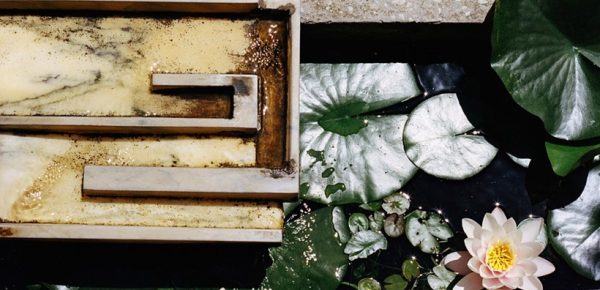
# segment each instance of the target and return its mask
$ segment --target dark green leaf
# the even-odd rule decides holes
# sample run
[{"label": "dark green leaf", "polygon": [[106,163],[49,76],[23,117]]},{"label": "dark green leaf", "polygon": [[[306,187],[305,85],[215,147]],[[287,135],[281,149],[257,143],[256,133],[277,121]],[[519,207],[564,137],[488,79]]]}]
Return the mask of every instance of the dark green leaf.
[{"label": "dark green leaf", "polygon": [[402,264],[402,273],[404,277],[405,278],[410,281],[417,278],[420,274],[420,269],[419,265],[415,260],[411,259],[406,259]]},{"label": "dark green leaf", "polygon": [[348,254],[351,261],[360,258],[365,258],[379,250],[383,250],[387,249],[387,241],[385,237],[381,233],[368,230],[359,232],[353,235],[346,245],[344,253]]},{"label": "dark green leaf", "polygon": [[530,112],[542,119],[548,132],[556,137],[569,140],[595,137],[600,135],[600,70],[599,66],[600,42],[600,6],[596,0],[563,1],[559,0],[499,0],[496,6],[492,39],[493,50],[492,57],[492,65],[517,103]]},{"label": "dark green leaf", "polygon": [[392,275],[387,277],[384,281],[384,289],[387,290],[404,290],[408,286],[408,282],[399,275],[398,274],[394,274]]},{"label": "dark green leaf", "polygon": [[485,168],[494,158],[498,150],[486,141],[484,137],[472,133],[474,128],[465,115],[455,94],[443,94],[431,98],[420,104],[410,115],[404,130],[404,144],[407,155],[411,161],[421,169],[434,176],[447,179],[460,180],[473,176]]},{"label": "dark green leaf", "polygon": [[563,208],[550,211],[547,218],[549,240],[553,247],[574,270],[588,278],[600,281],[600,167],[594,167],[589,173],[585,187],[579,198],[572,203]]},{"label": "dark green leaf", "polygon": [[348,220],[348,225],[351,233],[354,234],[358,232],[368,230],[369,228],[369,221],[366,215],[361,213],[353,213]]},{"label": "dark green leaf", "polygon": [[592,159],[596,154],[600,153],[600,144],[585,146],[572,146],[557,144],[546,142],[546,150],[554,172],[560,176],[566,176],[584,162]]},{"label": "dark green leaf", "polygon": [[301,165],[301,184],[305,184],[301,198],[328,204],[367,203],[379,200],[402,187],[415,174],[417,169],[406,156],[402,142],[402,131],[407,117],[402,115],[386,116],[363,116],[364,113],[398,103],[420,94],[410,66],[406,64],[306,64],[301,66]]},{"label": "dark green leaf", "polygon": [[284,239],[282,245],[269,250],[273,263],[268,269],[261,287],[275,289],[336,289],[341,281],[347,268],[349,258],[344,254],[342,244],[338,241],[334,227],[334,215],[344,213],[340,211],[335,211],[331,206],[314,211],[286,224],[284,231]]}]

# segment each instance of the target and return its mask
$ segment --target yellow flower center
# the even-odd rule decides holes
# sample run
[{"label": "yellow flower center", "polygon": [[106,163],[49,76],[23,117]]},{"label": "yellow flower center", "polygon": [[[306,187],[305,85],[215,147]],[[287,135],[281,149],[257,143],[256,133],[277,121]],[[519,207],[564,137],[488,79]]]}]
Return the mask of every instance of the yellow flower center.
[{"label": "yellow flower center", "polygon": [[498,271],[505,271],[512,267],[516,259],[516,255],[512,247],[508,242],[504,241],[500,241],[490,246],[486,254],[486,262],[493,270]]}]

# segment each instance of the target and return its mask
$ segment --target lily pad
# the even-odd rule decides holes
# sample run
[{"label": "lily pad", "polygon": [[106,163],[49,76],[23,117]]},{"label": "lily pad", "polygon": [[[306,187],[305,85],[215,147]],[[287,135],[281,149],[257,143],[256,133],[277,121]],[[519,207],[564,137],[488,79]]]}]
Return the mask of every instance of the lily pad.
[{"label": "lily pad", "polygon": [[385,198],[384,197],[384,202],[382,206],[385,211],[389,214],[394,213],[400,215],[404,214],[410,206],[410,198],[408,194],[402,192],[398,192],[391,195]]},{"label": "lily pad", "polygon": [[355,233],[345,246],[344,253],[348,254],[351,261],[355,260],[359,258],[365,258],[379,250],[383,250],[387,249],[387,241],[383,234],[373,231],[368,230]]},{"label": "lily pad", "polygon": [[383,229],[384,223],[385,215],[382,211],[377,211],[372,214],[371,214],[368,219],[369,219],[369,228],[373,231],[380,231]]},{"label": "lily pad", "polygon": [[354,234],[361,231],[368,230],[369,228],[369,220],[365,214],[359,213],[353,213],[348,220],[348,225],[351,233]]},{"label": "lily pad", "polygon": [[358,290],[381,290],[381,286],[379,282],[372,278],[363,278],[357,283]]},{"label": "lily pad", "polygon": [[514,162],[520,166],[526,168],[528,168],[530,163],[531,163],[531,159],[529,158],[520,158],[509,153],[507,153],[508,157]]},{"label": "lily pad", "polygon": [[418,263],[413,259],[406,259],[402,264],[402,273],[405,278],[410,281],[416,278],[420,275],[420,268]]},{"label": "lily pad", "polygon": [[550,211],[547,218],[549,236],[549,240],[553,247],[573,269],[582,275],[588,278],[600,281],[600,166],[590,170],[584,190],[577,200],[563,208]]},{"label": "lily pad", "polygon": [[446,290],[450,284],[455,278],[456,274],[452,272],[447,269],[442,265],[438,265],[433,268],[433,274],[427,275],[427,281],[432,290]]},{"label": "lily pad", "polygon": [[563,177],[567,175],[581,164],[592,159],[596,154],[600,153],[600,144],[584,146],[573,146],[557,144],[546,142],[545,144],[548,157],[550,161],[554,172],[558,175]]},{"label": "lily pad", "polygon": [[426,253],[433,254],[439,253],[440,247],[438,239],[443,240],[447,240],[453,236],[453,232],[449,225],[444,221],[440,215],[434,212],[428,212],[420,210],[415,210],[406,216],[405,233],[410,243],[414,246],[418,246],[420,250]]},{"label": "lily pad", "polygon": [[384,289],[387,290],[403,290],[407,288],[408,284],[408,282],[401,276],[397,274],[395,274],[388,276],[384,281]]},{"label": "lily pad", "polygon": [[431,175],[445,179],[460,180],[473,176],[485,168],[494,158],[498,150],[485,140],[483,136],[475,134],[474,128],[465,115],[455,94],[443,94],[428,99],[418,106],[410,115],[404,129],[404,146],[409,159],[418,167]]},{"label": "lily pad", "polygon": [[348,263],[348,256],[343,253],[344,247],[336,237],[336,231],[334,227],[334,215],[343,214],[342,210],[337,212],[332,206],[314,211],[286,224],[284,231],[284,239],[281,246],[270,249],[270,254],[273,264],[267,269],[266,276],[262,284],[264,289],[336,289],[344,276]]},{"label": "lily pad", "polygon": [[402,187],[416,173],[417,169],[406,156],[402,142],[402,133],[407,117],[402,115],[384,116],[365,115],[368,113],[408,99],[421,94],[410,67],[406,64],[306,64],[301,66],[301,167],[301,183],[305,185],[301,198],[328,204],[367,203],[379,200]]},{"label": "lily pad", "polygon": [[562,1],[556,0],[500,0],[496,6],[492,38],[492,65],[517,103],[528,111],[542,119],[547,131],[555,137],[570,140],[592,138],[600,135],[600,40],[598,36],[600,21],[598,4],[597,0]]}]

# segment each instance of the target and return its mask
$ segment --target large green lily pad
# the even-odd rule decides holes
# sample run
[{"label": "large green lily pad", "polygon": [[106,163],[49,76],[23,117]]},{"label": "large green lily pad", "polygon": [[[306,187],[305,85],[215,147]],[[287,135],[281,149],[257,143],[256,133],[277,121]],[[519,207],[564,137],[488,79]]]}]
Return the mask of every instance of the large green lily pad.
[{"label": "large green lily pad", "polygon": [[600,136],[600,17],[600,7],[597,0],[564,1],[560,0],[498,0],[496,5],[492,41],[493,48],[492,65],[517,103],[530,112],[542,119],[548,132],[556,137],[570,140],[583,139]]},{"label": "large green lily pad", "polygon": [[344,215],[343,211],[328,207],[309,213],[287,224],[284,230],[284,239],[282,245],[271,249],[270,254],[273,263],[268,269],[262,285],[265,289],[336,289],[343,278],[348,265],[348,257],[344,252],[344,247],[338,238],[334,225],[335,220],[344,220],[346,219],[334,215]]},{"label": "large green lily pad", "polygon": [[578,167],[583,163],[587,161],[592,160],[594,156],[600,153],[600,144],[584,146],[571,146],[546,142],[545,145],[548,157],[551,163],[554,172],[558,175],[563,177],[567,175]]},{"label": "large green lily pad", "polygon": [[549,231],[549,241],[556,250],[574,270],[588,278],[600,281],[600,167],[596,167],[589,171],[586,185],[584,190],[580,197],[572,203],[563,208],[554,210],[549,213],[547,219]]},{"label": "large green lily pad", "polygon": [[446,179],[461,180],[472,176],[484,169],[494,158],[498,150],[486,141],[484,137],[473,133],[474,128],[465,115],[455,94],[443,94],[428,99],[412,111],[406,124],[404,132],[404,141],[406,152],[411,161],[430,175]]},{"label": "large green lily pad", "polygon": [[402,143],[402,134],[407,117],[402,115],[386,116],[365,115],[366,113],[398,103],[420,94],[417,84],[410,67],[406,64],[306,64],[301,67],[301,170],[302,198],[328,204],[366,203],[379,200],[402,187],[418,170],[406,157]]}]

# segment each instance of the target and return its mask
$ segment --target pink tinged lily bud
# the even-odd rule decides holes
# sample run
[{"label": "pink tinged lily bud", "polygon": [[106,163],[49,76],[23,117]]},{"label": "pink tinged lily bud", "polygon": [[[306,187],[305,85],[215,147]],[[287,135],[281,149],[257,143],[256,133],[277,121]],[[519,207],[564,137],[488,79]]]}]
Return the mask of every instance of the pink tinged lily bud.
[{"label": "pink tinged lily bud", "polygon": [[470,219],[466,218],[462,220],[462,227],[467,237],[464,242],[467,250],[452,253],[446,256],[443,261],[446,267],[464,276],[452,289],[459,290],[506,289],[540,290],[544,288],[538,278],[551,273],[556,269],[550,262],[538,256],[544,249],[544,245],[535,240],[543,229],[543,218],[538,218],[518,228],[513,218],[508,219],[500,208],[496,207],[491,213],[486,213],[481,225]]}]

